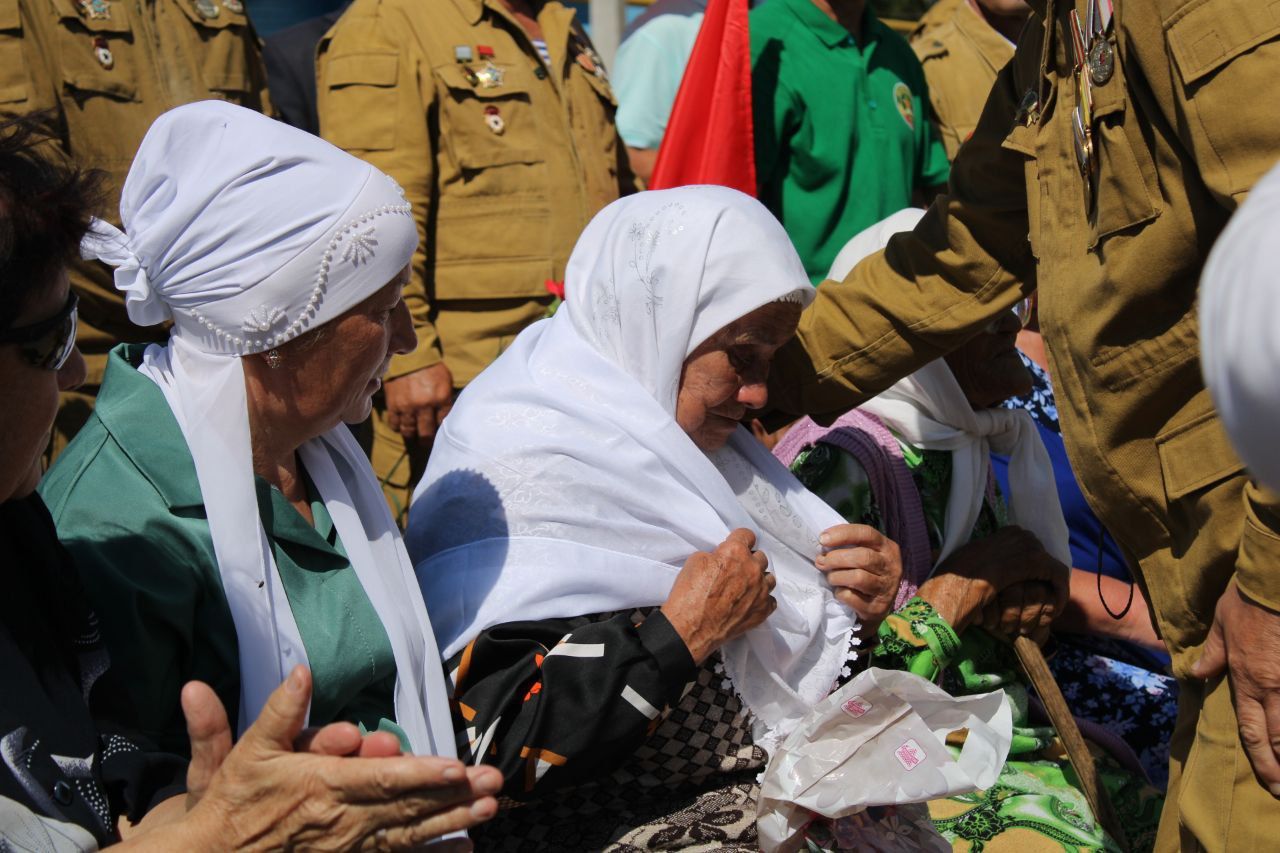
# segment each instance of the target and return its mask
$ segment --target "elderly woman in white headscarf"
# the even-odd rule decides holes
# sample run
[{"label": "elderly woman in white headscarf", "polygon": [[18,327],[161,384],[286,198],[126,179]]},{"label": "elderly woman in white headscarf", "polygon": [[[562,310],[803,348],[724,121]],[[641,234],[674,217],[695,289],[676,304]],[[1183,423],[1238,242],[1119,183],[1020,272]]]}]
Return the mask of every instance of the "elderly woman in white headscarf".
[{"label": "elderly woman in white headscarf", "polygon": [[81,250],[112,265],[131,318],[139,324],[173,323],[167,346],[121,346],[112,352],[95,413],[47,476],[41,490],[100,616],[101,630],[133,706],[120,711],[131,725],[173,752],[186,751],[186,732],[178,695],[184,682],[196,678],[212,686],[241,732],[255,720],[269,694],[297,664],[309,664],[315,678],[310,723],[346,721],[394,733],[406,752],[455,755],[446,688],[433,635],[408,557],[365,458],[345,424],[364,419],[389,358],[416,345],[401,290],[418,239],[408,205],[390,177],[318,139],[239,107],[203,101],[161,116],[145,137],[124,186],[121,203],[123,231],[96,220]]},{"label": "elderly woman in white headscarf", "polygon": [[689,187],[633,196],[606,207],[585,229],[567,266],[567,301],[553,318],[530,327],[465,393],[445,423],[411,510],[408,541],[454,685],[463,757],[493,763],[506,775],[506,794],[531,804],[501,814],[481,842],[489,849],[641,849],[695,846],[754,849],[756,782],[770,746],[847,674],[861,624],[873,627],[888,609],[900,570],[895,547],[872,529],[848,524],[807,491],[738,424],[746,412],[766,404],[765,381],[774,352],[791,337],[813,290],[783,229],[763,207],[745,195],[720,187]]}]

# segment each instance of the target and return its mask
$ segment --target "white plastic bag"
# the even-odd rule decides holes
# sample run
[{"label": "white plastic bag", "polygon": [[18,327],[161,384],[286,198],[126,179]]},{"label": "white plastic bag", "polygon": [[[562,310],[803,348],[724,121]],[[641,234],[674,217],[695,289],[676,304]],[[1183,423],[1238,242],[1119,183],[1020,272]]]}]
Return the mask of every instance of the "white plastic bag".
[{"label": "white plastic bag", "polygon": [[[990,787],[1006,760],[1012,733],[1012,715],[1003,691],[957,698],[922,678],[908,673],[870,668],[818,704],[773,753],[763,778],[757,818],[760,847],[766,853],[799,849],[799,833],[814,813],[830,818],[846,817],[871,806],[919,802]],[[957,760],[944,745],[947,734],[962,728],[969,732]]]}]

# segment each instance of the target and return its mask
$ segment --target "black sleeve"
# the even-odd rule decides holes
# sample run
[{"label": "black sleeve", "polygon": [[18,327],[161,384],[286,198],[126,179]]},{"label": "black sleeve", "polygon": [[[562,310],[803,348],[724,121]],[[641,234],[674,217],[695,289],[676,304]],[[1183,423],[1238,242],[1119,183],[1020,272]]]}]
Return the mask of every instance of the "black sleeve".
[{"label": "black sleeve", "polygon": [[628,615],[505,623],[485,631],[447,663],[455,686],[454,719],[463,760],[494,765],[505,774],[504,794],[518,799],[558,787],[582,783],[606,775],[631,756],[696,676],[696,668],[685,644],[663,614],[656,609],[637,626]]}]

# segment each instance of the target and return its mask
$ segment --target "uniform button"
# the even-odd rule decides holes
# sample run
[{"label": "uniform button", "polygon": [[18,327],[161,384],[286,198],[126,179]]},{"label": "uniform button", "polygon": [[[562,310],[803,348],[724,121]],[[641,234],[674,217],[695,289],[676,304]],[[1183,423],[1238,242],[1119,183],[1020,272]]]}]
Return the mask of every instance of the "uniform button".
[{"label": "uniform button", "polygon": [[59,804],[66,806],[71,804],[73,797],[73,791],[71,785],[64,780],[58,780],[53,787],[53,797]]},{"label": "uniform button", "polygon": [[548,74],[545,68],[539,65],[534,70],[535,77],[540,80],[547,78]]}]

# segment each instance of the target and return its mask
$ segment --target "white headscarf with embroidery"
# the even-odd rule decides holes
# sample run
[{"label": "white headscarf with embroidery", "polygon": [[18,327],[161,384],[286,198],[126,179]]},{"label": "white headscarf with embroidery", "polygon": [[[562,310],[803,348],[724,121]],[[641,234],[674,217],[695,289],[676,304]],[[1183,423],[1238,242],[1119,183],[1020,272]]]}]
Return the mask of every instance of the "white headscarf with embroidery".
[{"label": "white headscarf with embroidery", "polygon": [[[83,255],[112,264],[131,319],[142,326],[173,321],[169,344],[147,347],[141,371],[161,387],[192,454],[224,588],[237,633],[241,681],[240,730],[254,722],[271,691],[307,656],[258,513],[242,356],[272,349],[343,314],[384,287],[409,261],[419,241],[410,208],[396,183],[378,170],[315,137],[251,111],[222,102],[208,101],[180,107],[159,117],[144,138],[125,183],[120,204],[124,231],[96,219],[82,246]],[[387,632],[396,662],[395,714],[417,754],[456,755],[439,652],[404,547],[366,458],[344,425],[299,447],[300,458],[327,508],[359,580]]]},{"label": "white headscarf with embroidery", "polygon": [[724,449],[708,454],[699,449],[674,419],[682,366],[692,351],[721,328],[768,303],[785,299],[806,305],[814,295],[798,256],[777,220],[753,198],[723,187],[686,187],[632,196],[609,205],[588,224],[571,257],[566,276],[567,300],[555,316],[524,331],[498,361],[464,391],[437,438],[425,477],[415,493],[407,537],[445,655],[453,655],[484,630],[501,622],[585,615],[662,604],[684,562],[695,552],[712,550],[736,527],[752,528],[777,577],[777,609],[764,624],[721,648],[725,670],[756,721],[759,742],[784,734],[834,686],[846,661],[855,620],[814,566],[819,533],[842,519],[806,489],[741,426]]}]

